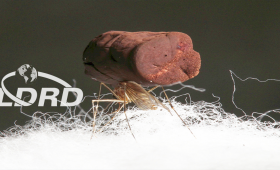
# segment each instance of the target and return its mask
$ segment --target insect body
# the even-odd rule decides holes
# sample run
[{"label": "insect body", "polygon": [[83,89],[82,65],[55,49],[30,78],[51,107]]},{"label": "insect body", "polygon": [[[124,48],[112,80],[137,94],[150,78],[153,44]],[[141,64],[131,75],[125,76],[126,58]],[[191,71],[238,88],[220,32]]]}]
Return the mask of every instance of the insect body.
[{"label": "insect body", "polygon": [[169,109],[164,105],[155,97],[148,92],[140,85],[132,81],[128,81],[126,82],[120,82],[118,86],[114,89],[115,94],[118,99],[127,101],[129,103],[133,102],[134,103],[135,103],[138,108],[142,110],[147,110],[151,109],[152,110],[156,110],[158,106],[162,106],[164,108],[169,111]]},{"label": "insect body", "polygon": [[[122,103],[122,105],[114,112],[115,114],[110,121],[105,124],[99,131],[101,131],[103,128],[105,126],[111,122],[123,107],[124,109],[124,114],[125,114],[128,125],[131,131],[131,128],[128,121],[125,108],[125,105],[132,102],[135,103],[138,108],[144,110],[156,110],[159,106],[164,108],[172,115],[169,109],[163,104],[154,96],[150,94],[150,92],[158,87],[158,86],[155,87],[147,91],[140,85],[132,81],[123,81],[125,82],[120,82],[117,87],[116,86],[114,90],[112,90],[105,84],[100,82],[100,87],[98,99],[96,100],[92,100],[94,117],[93,126],[94,130],[93,130],[95,133],[95,122],[97,111],[99,101],[100,102],[115,102]],[[109,89],[117,99],[102,99],[100,100],[101,87],[102,85]],[[186,124],[173,107],[166,94],[162,86],[165,95],[168,100],[171,107],[186,126],[188,126]],[[95,102],[97,103],[95,108]],[[132,132],[131,132],[133,136],[135,138]]]}]

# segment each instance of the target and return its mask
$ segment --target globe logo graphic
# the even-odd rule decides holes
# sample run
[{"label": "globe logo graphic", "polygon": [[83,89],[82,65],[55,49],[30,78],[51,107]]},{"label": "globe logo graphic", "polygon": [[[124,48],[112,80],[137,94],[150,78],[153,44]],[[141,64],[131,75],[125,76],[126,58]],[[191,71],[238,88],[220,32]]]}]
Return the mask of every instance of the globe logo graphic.
[{"label": "globe logo graphic", "polygon": [[37,78],[38,73],[37,73],[36,69],[32,66],[28,64],[25,64],[21,66],[17,69],[17,73],[24,78],[24,80],[26,84],[33,83]]}]

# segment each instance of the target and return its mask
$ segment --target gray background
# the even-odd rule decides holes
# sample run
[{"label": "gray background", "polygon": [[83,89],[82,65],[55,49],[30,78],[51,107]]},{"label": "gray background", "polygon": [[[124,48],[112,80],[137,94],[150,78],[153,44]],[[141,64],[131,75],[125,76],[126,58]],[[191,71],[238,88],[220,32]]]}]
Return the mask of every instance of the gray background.
[{"label": "gray background", "polygon": [[[202,100],[210,102],[216,101],[212,94],[220,97],[224,109],[228,112],[234,113],[240,116],[241,112],[235,108],[231,101],[231,96],[233,89],[233,85],[230,75],[229,70],[233,71],[242,78],[250,77],[256,77],[262,80],[270,78],[280,79],[279,71],[280,55],[280,9],[280,1],[229,1],[179,1],[163,0],[157,1],[153,0],[147,1],[110,1],[106,0],[94,1],[1,1],[0,2],[0,55],[1,59],[0,66],[0,78],[13,71],[23,64],[31,64],[39,71],[54,75],[73,85],[72,79],[77,80],[77,87],[81,88],[86,96],[98,92],[98,83],[93,81],[84,74],[84,67],[82,61],[82,53],[90,40],[102,33],[111,30],[138,31],[177,31],[186,33],[192,38],[195,50],[200,53],[202,60],[202,67],[198,76],[184,83],[207,89],[203,94],[190,89],[184,89],[180,93],[190,93],[193,101],[198,101]],[[236,104],[249,114],[253,111],[262,112],[271,109],[279,108],[279,82],[259,83],[252,80],[245,82],[237,81]],[[22,124],[29,119],[20,113],[19,108],[0,107],[0,130],[8,128],[17,120],[17,124]],[[39,79],[31,86],[40,92],[41,87],[56,87],[62,90],[62,86],[56,83],[42,79]],[[4,82],[7,88],[15,95],[18,86],[24,86],[23,80],[12,78]],[[24,112],[31,114],[35,111],[57,111],[62,112],[66,108],[53,108],[49,107],[39,108],[34,106],[24,108]],[[90,100],[84,105],[85,109],[90,107]],[[181,86],[176,85],[171,88],[177,89]],[[10,101],[6,96],[3,101]]]}]

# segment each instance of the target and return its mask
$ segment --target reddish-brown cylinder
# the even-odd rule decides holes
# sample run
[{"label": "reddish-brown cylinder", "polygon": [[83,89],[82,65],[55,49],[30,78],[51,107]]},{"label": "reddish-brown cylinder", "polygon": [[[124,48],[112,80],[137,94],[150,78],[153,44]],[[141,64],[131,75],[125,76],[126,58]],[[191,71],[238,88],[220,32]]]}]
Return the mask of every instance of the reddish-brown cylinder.
[{"label": "reddish-brown cylinder", "polygon": [[98,81],[115,86],[120,82],[125,81],[133,81],[144,86],[167,85],[175,84],[179,82],[183,82],[192,78],[198,75],[201,64],[201,61],[199,53],[193,50],[193,46],[191,38],[186,34],[179,32],[136,32],[114,31],[110,31],[100,35],[91,41],[85,50],[83,55],[83,59],[85,67],[85,73]]}]

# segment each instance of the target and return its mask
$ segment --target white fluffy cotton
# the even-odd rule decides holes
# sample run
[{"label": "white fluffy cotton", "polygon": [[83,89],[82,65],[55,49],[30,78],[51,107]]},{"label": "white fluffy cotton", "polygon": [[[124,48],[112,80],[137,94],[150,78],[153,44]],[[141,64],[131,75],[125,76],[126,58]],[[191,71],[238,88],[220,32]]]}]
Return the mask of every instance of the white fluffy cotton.
[{"label": "white fluffy cotton", "polygon": [[[108,125],[104,128],[104,132],[98,133],[91,139],[92,132],[89,124],[84,124],[78,121],[71,122],[71,126],[67,125],[65,119],[55,123],[49,123],[40,119],[36,119],[27,126],[14,128],[14,131],[18,131],[21,135],[17,135],[13,132],[0,139],[0,158],[1,164],[0,169],[224,169],[279,169],[278,156],[280,152],[279,135],[279,129],[275,129],[264,124],[258,125],[253,121],[242,121],[235,116],[224,112],[218,103],[214,103],[199,102],[187,105],[183,105],[178,103],[174,103],[176,109],[181,116],[186,122],[196,138],[190,133],[189,129],[185,126],[174,112],[172,117],[165,109],[160,109],[153,111],[143,111],[135,109],[127,111],[132,131],[136,138],[136,140],[132,137],[123,113],[114,120],[112,124]],[[65,127],[71,127],[72,130],[65,130]]]}]

